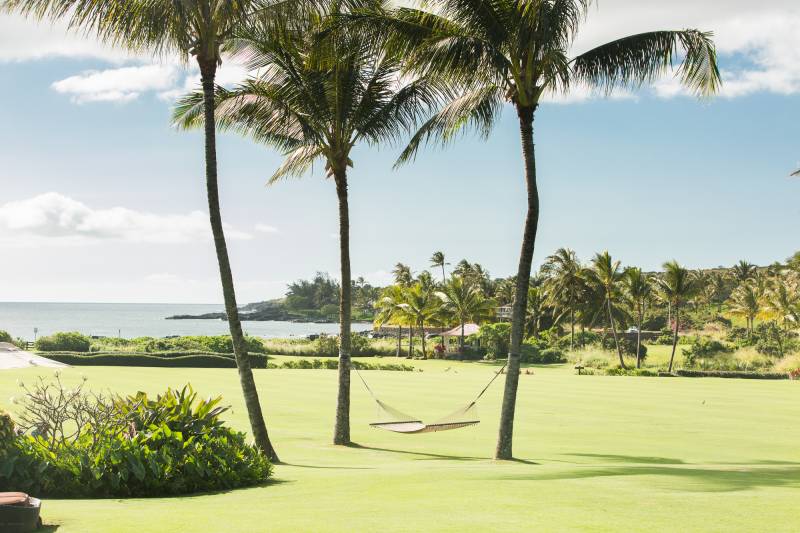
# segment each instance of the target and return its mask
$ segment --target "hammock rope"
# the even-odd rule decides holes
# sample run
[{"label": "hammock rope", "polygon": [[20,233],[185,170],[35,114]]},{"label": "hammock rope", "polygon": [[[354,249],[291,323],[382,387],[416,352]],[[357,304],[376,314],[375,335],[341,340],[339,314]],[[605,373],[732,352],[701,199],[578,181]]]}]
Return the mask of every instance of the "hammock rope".
[{"label": "hammock rope", "polygon": [[415,434],[452,430],[470,426],[480,423],[477,414],[477,403],[497,378],[506,368],[507,362],[490,380],[471,402],[440,419],[430,424],[426,424],[418,418],[403,412],[390,406],[378,398],[369,386],[356,366],[353,367],[367,391],[376,403],[377,417],[378,421],[370,424],[374,428],[382,429],[398,433]]}]

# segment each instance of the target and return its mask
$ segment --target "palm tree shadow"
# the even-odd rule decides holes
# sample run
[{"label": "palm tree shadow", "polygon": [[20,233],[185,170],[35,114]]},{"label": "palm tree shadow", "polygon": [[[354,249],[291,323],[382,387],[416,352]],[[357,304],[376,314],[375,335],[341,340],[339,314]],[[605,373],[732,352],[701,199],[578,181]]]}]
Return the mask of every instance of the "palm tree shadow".
[{"label": "palm tree shadow", "polygon": [[629,476],[660,476],[674,483],[673,489],[692,492],[734,492],[766,487],[779,487],[800,488],[800,467],[794,466],[782,468],[758,467],[743,467],[732,469],[709,467],[695,467],[646,465],[648,466],[633,465],[629,466],[601,467],[589,467],[557,472],[542,473],[533,475],[512,475],[495,477],[491,479],[514,481],[530,481],[569,480]]},{"label": "palm tree shadow", "polygon": [[488,460],[489,458],[485,457],[465,456],[451,455],[412,451],[368,446],[352,443],[347,447],[376,451],[399,454],[417,456],[419,460],[441,460],[464,461],[469,461]]},{"label": "palm tree shadow", "polygon": [[298,468],[317,469],[325,469],[348,470],[372,470],[375,468],[369,467],[341,466],[312,465],[299,464],[291,463],[282,463],[282,466],[286,466]]},{"label": "palm tree shadow", "polygon": [[636,456],[605,454],[581,453],[569,453],[564,455],[574,457],[581,457],[598,459],[602,459],[608,461],[624,463],[676,465],[686,464],[684,461],[677,459],[661,457]]},{"label": "palm tree shadow", "polygon": [[60,526],[55,524],[50,525],[46,524],[34,530],[37,533],[51,533],[57,531]]}]

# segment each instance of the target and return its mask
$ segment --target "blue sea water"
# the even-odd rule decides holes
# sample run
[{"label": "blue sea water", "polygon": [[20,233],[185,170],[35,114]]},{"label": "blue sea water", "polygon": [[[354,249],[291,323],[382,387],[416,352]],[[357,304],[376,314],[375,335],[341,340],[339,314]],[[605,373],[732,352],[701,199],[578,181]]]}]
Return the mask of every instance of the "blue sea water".
[{"label": "blue sea water", "polygon": [[[59,331],[77,331],[87,335],[106,336],[121,336],[127,338],[143,336],[162,337],[172,335],[216,335],[229,333],[227,321],[218,320],[165,320],[169,316],[184,314],[194,315],[224,311],[223,306],[211,304],[141,304],[119,303],[36,303],[0,302],[0,329],[9,332],[12,336],[30,340],[34,340],[34,328],[38,329],[37,336],[47,335]],[[333,334],[338,331],[338,324],[322,324],[279,321],[245,321],[242,326],[247,334],[269,338],[284,338],[323,333]],[[371,324],[353,324],[353,330],[369,329]]]}]

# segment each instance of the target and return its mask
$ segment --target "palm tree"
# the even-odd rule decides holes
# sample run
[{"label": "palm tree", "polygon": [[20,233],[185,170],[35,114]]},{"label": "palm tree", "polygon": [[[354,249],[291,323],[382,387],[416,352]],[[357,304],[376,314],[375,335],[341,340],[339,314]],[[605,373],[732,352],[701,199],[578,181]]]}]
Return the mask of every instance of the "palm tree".
[{"label": "palm tree", "polygon": [[582,267],[576,253],[572,249],[560,248],[552,255],[547,258],[543,266],[543,272],[547,277],[548,304],[556,309],[559,314],[559,318],[565,314],[569,314],[570,324],[570,350],[574,349],[575,325],[575,318],[578,302],[578,297],[584,283],[584,278],[582,274]]},{"label": "palm tree", "polygon": [[743,283],[754,277],[757,272],[757,266],[744,260],[741,260],[731,268],[732,275],[735,281],[739,284]]},{"label": "palm tree", "polygon": [[637,322],[636,367],[641,369],[641,332],[647,307],[652,296],[652,286],[651,281],[648,275],[642,272],[640,268],[633,267],[626,269],[624,280],[627,293],[634,307]]},{"label": "palm tree", "polygon": [[699,287],[697,283],[696,278],[689,270],[683,267],[675,261],[670,261],[663,265],[665,275],[657,280],[660,297],[671,305],[674,313],[674,326],[672,350],[670,360],[668,372],[672,372],[678,339],[680,324],[680,313],[681,307],[699,291]]},{"label": "palm tree", "polygon": [[479,323],[489,318],[492,314],[494,307],[494,302],[484,297],[481,291],[465,282],[460,276],[453,276],[448,282],[444,284],[441,291],[436,292],[436,296],[443,302],[442,311],[444,315],[458,322],[461,327],[461,334],[459,340],[459,347],[463,352],[465,335],[465,324],[469,321]]},{"label": "palm tree", "polygon": [[413,278],[411,270],[409,266],[402,263],[398,262],[395,266],[392,272],[396,284],[406,287],[411,285]]},{"label": "palm tree", "polygon": [[380,298],[376,304],[377,313],[375,321],[378,326],[388,323],[394,324],[398,326],[396,356],[401,357],[402,341],[402,326],[407,323],[407,318],[405,310],[402,306],[405,296],[403,287],[399,285],[392,285],[383,290]]},{"label": "palm tree", "polygon": [[527,206],[512,315],[512,331],[496,458],[511,459],[513,427],[519,372],[519,356],[523,338],[529,279],[539,219],[539,201],[534,148],[534,118],[543,95],[552,92],[566,92],[572,84],[586,84],[608,90],[622,86],[638,86],[672,67],[681,48],[687,53],[678,70],[682,81],[700,95],[713,94],[721,83],[711,35],[694,30],[649,32],[612,41],[570,59],[567,54],[592,0],[473,0],[433,0],[429,10],[401,8],[388,15],[381,13],[359,16],[360,27],[373,32],[375,41],[389,40],[396,53],[406,58],[409,70],[432,79],[439,79],[458,89],[461,94],[426,123],[414,137],[398,162],[411,161],[421,145],[428,141],[453,142],[462,128],[470,128],[488,137],[506,102],[514,107],[519,121],[527,194]]},{"label": "palm tree", "polygon": [[[338,4],[333,4],[332,13],[315,12],[304,21],[292,21],[280,27],[255,24],[238,33],[236,44],[252,71],[258,70],[262,73],[231,90],[217,88],[217,119],[221,127],[234,130],[285,152],[286,158],[268,182],[274,183],[286,177],[305,175],[319,159],[324,163],[327,176],[334,182],[338,200],[341,283],[340,303],[339,384],[334,435],[334,444],[350,444],[351,271],[349,241],[348,168],[354,166],[350,156],[353,147],[361,143],[374,144],[396,140],[401,133],[411,129],[435,100],[435,91],[424,81],[398,83],[401,64],[398,60],[376,51],[362,34],[338,32],[322,34],[341,13]],[[199,100],[198,95],[190,95],[179,102],[175,115],[181,126],[196,126],[201,117],[197,107]]]},{"label": "palm tree", "polygon": [[760,285],[751,279],[738,286],[732,293],[729,300],[730,304],[730,313],[745,317],[748,336],[752,335],[754,328],[755,319],[761,310],[763,293]]},{"label": "palm tree", "polygon": [[542,279],[538,276],[534,276],[531,281],[528,290],[526,321],[526,329],[534,339],[538,339],[542,316],[546,305],[547,296],[544,288]]},{"label": "palm tree", "polygon": [[417,327],[421,332],[421,345],[423,358],[427,357],[426,349],[425,328],[425,324],[435,320],[440,311],[441,303],[432,292],[418,282],[413,285],[405,289],[404,300],[401,306],[409,317],[413,320]]},{"label": "palm tree", "polygon": [[707,278],[707,287],[706,291],[708,297],[709,303],[717,305],[717,313],[721,312],[721,308],[727,288],[726,278],[725,275],[719,272],[714,272]]},{"label": "palm tree", "polygon": [[150,51],[162,55],[194,56],[201,73],[202,92],[199,98],[197,112],[204,120],[206,174],[205,178],[210,220],[235,358],[253,435],[257,447],[273,461],[279,460],[269,438],[252,372],[246,343],[239,317],[233,279],[220,211],[217,171],[214,86],[217,69],[222,61],[222,52],[231,44],[233,35],[249,18],[278,19],[299,8],[296,2],[276,4],[255,0],[193,0],[173,1],[127,0],[123,2],[112,0],[5,0],[2,9],[38,19],[67,19],[69,27],[95,33],[102,41],[136,51]]},{"label": "palm tree", "polygon": [[799,273],[800,273],[800,250],[791,257],[787,259],[787,267]]},{"label": "palm tree", "polygon": [[790,324],[796,324],[800,323],[800,281],[796,275],[781,275],[772,280],[764,297],[764,302],[765,306],[775,317],[777,322],[786,330]]},{"label": "palm tree", "polygon": [[592,261],[592,267],[589,272],[591,283],[600,289],[603,299],[603,303],[608,321],[609,328],[611,329],[619,359],[621,368],[626,369],[621,345],[617,334],[614,307],[614,302],[620,297],[620,289],[619,285],[623,278],[624,273],[621,269],[621,265],[620,261],[613,261],[607,250],[605,252],[596,254]]},{"label": "palm tree", "polygon": [[445,262],[445,257],[444,253],[440,251],[435,251],[432,255],[430,259],[430,263],[432,267],[440,267],[442,271],[442,283],[445,284],[446,282],[446,278],[445,265],[450,264]]}]

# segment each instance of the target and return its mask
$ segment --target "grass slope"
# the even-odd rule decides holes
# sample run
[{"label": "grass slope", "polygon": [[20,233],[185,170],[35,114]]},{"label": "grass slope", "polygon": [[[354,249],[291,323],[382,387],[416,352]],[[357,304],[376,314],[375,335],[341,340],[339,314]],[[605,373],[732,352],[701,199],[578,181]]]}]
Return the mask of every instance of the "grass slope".
[{"label": "grass slope", "polygon": [[[219,494],[179,498],[44,502],[43,517],[61,533],[232,531],[570,531],[796,531],[800,483],[800,383],[705,379],[673,379],[575,376],[569,368],[535,368],[535,375],[521,375],[515,446],[518,462],[498,463],[490,460],[495,441],[502,386],[498,381],[479,404],[483,423],[470,429],[413,436],[397,435],[367,427],[375,412],[371,399],[353,376],[353,437],[361,448],[338,448],[330,445],[334,407],[336,372],[323,370],[255,370],[272,438],[284,463],[276,468],[275,481],[267,486]],[[414,363],[425,372],[363,372],[372,387],[389,404],[428,420],[436,419],[470,400],[491,376],[492,366],[426,360]],[[82,368],[64,371],[65,379],[77,381],[84,373],[93,387],[117,392],[158,391],[190,381],[201,394],[222,394],[234,407],[230,420],[237,428],[248,429],[235,369]],[[0,372],[0,399],[17,394],[15,380],[51,374],[43,369]]]}]

